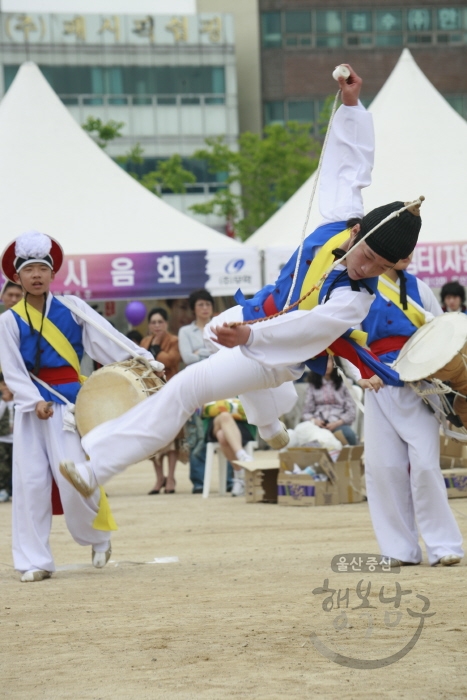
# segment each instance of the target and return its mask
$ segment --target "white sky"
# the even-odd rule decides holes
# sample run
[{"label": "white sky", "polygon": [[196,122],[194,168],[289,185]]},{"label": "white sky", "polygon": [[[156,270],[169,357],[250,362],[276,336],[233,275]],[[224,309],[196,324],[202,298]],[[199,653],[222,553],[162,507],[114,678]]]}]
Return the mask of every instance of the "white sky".
[{"label": "white sky", "polygon": [[0,9],[4,12],[20,12],[52,14],[65,14],[69,13],[90,14],[110,13],[115,15],[122,14],[161,14],[168,15],[181,14],[185,15],[196,13],[196,0],[0,0]]}]

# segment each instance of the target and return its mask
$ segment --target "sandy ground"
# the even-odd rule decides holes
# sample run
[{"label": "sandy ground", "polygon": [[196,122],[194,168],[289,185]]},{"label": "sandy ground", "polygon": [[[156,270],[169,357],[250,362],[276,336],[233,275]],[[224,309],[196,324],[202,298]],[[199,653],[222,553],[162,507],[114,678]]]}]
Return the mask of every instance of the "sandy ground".
[{"label": "sandy ground", "polygon": [[[330,568],[332,556],[343,553],[377,553],[366,503],[316,508],[282,507],[269,504],[246,504],[243,499],[213,495],[207,500],[191,494],[186,467],[179,466],[176,495],[146,496],[153,483],[150,464],[136,465],[110,483],[107,489],[120,530],[114,535],[113,561],[102,571],[90,567],[90,552],[72,542],[61,517],[54,518],[52,541],[57,567],[65,567],[44,583],[22,584],[10,561],[10,504],[0,504],[0,698],[73,699],[220,698],[463,698],[467,697],[466,650],[467,646],[466,589],[467,570],[463,565],[451,568],[405,567],[399,574],[335,573]],[[408,654],[390,666],[370,670],[345,667],[318,653],[310,638],[314,633],[330,649],[350,657],[367,660],[387,658],[402,649],[417,629],[420,619],[409,616],[407,608],[419,613],[427,604],[417,594],[429,599],[430,606],[419,641]],[[325,580],[341,594],[340,607],[327,612],[321,607],[326,596],[314,592]],[[450,501],[463,533],[467,537],[467,499]],[[370,582],[369,609],[352,610],[361,603],[355,588],[362,578],[364,590]],[[384,584],[383,599],[394,598],[397,581],[404,592],[399,609],[394,602],[380,602],[379,591]],[[178,557],[179,563],[146,563],[162,557]],[[348,608],[344,596],[349,588]]]}]

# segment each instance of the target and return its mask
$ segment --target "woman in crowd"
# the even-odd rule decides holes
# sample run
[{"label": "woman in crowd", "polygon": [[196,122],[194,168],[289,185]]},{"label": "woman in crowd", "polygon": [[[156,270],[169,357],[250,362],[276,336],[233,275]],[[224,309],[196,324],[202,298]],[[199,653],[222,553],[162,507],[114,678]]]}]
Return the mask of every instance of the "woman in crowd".
[{"label": "woman in crowd", "polygon": [[[154,358],[165,365],[165,373],[168,381],[178,372],[181,359],[177,337],[168,332],[168,313],[163,307],[152,308],[148,315],[148,334],[141,342],[141,346],[150,351]],[[175,493],[175,469],[178,456],[176,440],[155,454],[153,459],[156,475],[156,482],[154,487],[148,494],[159,494],[162,488],[165,488],[165,493]],[[167,455],[168,465],[168,475],[164,478],[163,469],[163,457]]]},{"label": "woman in crowd", "polygon": [[350,393],[344,384],[335,364],[340,367],[339,359],[329,356],[326,373],[324,377],[314,372],[310,373],[308,380],[309,384],[303,409],[302,421],[311,420],[319,427],[328,429],[332,432],[341,431],[350,446],[357,444],[357,438],[351,426],[356,416],[356,407]]}]

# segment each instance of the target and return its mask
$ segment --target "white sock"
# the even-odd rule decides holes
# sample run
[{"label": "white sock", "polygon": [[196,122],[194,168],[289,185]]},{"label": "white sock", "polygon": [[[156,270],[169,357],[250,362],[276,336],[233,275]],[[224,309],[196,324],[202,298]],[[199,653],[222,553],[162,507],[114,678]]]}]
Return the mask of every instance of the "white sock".
[{"label": "white sock", "polygon": [[244,480],[244,469],[239,469],[241,470],[234,470],[234,479],[240,480]]},{"label": "white sock", "polygon": [[242,461],[252,461],[252,457],[242,448],[235,453],[237,460]]},{"label": "white sock", "polygon": [[282,431],[282,425],[281,420],[277,419],[271,423],[266,425],[258,426],[258,430],[260,435],[264,440],[268,440]]}]

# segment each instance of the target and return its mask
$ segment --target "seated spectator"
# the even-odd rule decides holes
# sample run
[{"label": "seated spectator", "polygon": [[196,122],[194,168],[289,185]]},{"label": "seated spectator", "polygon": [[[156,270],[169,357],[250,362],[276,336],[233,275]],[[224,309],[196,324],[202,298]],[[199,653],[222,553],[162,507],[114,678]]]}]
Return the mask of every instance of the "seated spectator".
[{"label": "seated spectator", "polygon": [[0,391],[1,395],[0,408],[0,502],[5,502],[9,500],[12,494],[12,459],[13,437],[13,422],[14,416],[13,395],[7,386],[4,381],[3,374],[0,373]]},{"label": "seated spectator", "polygon": [[[168,314],[164,308],[156,307],[151,310],[148,315],[148,335],[141,341],[140,345],[151,352],[156,360],[165,364],[165,374],[168,381],[178,372],[181,359],[179,351],[177,337],[168,332]],[[148,494],[159,494],[163,487],[168,494],[175,494],[175,473],[176,463],[179,456],[178,451],[177,439],[163,449],[157,452],[153,459],[156,476],[156,482],[154,487]],[[163,460],[165,456],[168,461],[168,475],[164,478],[163,467]]]},{"label": "seated spectator", "polygon": [[459,312],[466,313],[467,311],[465,304],[465,288],[457,281],[453,281],[445,284],[441,289],[441,304],[444,312]]},{"label": "seated spectator", "polygon": [[[217,401],[207,404],[203,407],[202,415],[205,425],[205,442],[218,442],[224,455],[229,463],[235,460],[242,461],[251,461],[252,459],[244,449],[247,443],[256,439],[256,427],[248,424],[243,408],[239,400],[235,398]],[[234,471],[232,490],[232,496],[241,496],[245,493],[244,470],[232,464]]]},{"label": "seated spectator", "polygon": [[309,384],[306,395],[302,416],[302,421],[311,420],[319,427],[328,429],[332,432],[341,431],[349,445],[354,445],[358,442],[356,436],[351,426],[356,416],[356,407],[351,395],[338,372],[336,365],[340,367],[339,359],[329,355],[326,373],[324,377],[316,372],[311,372],[308,378]]}]

